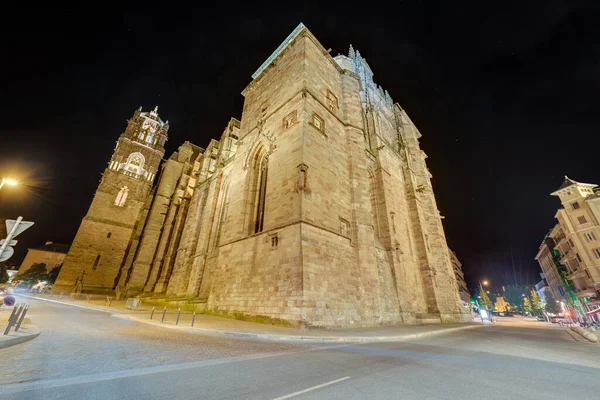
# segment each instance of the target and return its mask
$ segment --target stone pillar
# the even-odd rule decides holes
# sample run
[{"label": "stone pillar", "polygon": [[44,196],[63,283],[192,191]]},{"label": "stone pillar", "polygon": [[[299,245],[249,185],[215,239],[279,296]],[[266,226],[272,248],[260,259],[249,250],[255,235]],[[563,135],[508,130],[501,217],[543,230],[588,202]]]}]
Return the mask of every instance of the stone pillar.
[{"label": "stone pillar", "polygon": [[183,164],[176,161],[173,157],[165,162],[163,169],[142,235],[138,251],[135,258],[132,271],[127,282],[127,288],[134,292],[138,292],[142,291],[149,276],[151,267],[154,259],[168,209],[176,190],[181,177]]}]

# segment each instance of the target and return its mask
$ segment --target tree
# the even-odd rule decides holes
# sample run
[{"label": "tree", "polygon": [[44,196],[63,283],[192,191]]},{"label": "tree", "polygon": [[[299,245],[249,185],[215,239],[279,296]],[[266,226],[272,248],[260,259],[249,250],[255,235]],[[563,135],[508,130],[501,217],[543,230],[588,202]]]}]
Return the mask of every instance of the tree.
[{"label": "tree", "polygon": [[546,312],[553,314],[557,314],[561,312],[561,308],[559,303],[556,299],[553,294],[551,290],[547,290],[545,291],[546,303],[545,308]]},{"label": "tree", "polygon": [[7,268],[6,264],[2,263],[0,266],[0,283],[5,283],[9,281],[10,277],[7,272]]},{"label": "tree", "polygon": [[508,285],[505,289],[505,296],[506,301],[519,310],[522,310],[523,304],[523,295],[525,291],[524,287],[520,285]]},{"label": "tree", "polygon": [[541,298],[540,297],[535,289],[531,289],[530,293],[531,303],[532,313],[536,315],[543,313],[544,309],[544,305]]},{"label": "tree", "polygon": [[53,284],[56,280],[57,278],[61,268],[62,268],[62,264],[60,264],[52,269],[47,275],[47,282]]},{"label": "tree", "polygon": [[493,304],[485,290],[480,290],[479,295],[479,300],[480,304],[485,306],[488,310],[491,310],[493,308]]},{"label": "tree", "polygon": [[523,311],[526,313],[532,313],[533,310],[532,307],[531,303],[528,297],[525,296],[523,299]]},{"label": "tree", "polygon": [[28,284],[35,284],[39,281],[48,280],[48,275],[46,269],[46,263],[36,263],[31,266],[31,268],[26,271],[18,276],[18,279]]},{"label": "tree", "polygon": [[510,305],[508,302],[506,302],[502,296],[498,296],[500,297],[497,297],[495,303],[494,302],[495,309],[499,312],[505,312],[509,311]]}]

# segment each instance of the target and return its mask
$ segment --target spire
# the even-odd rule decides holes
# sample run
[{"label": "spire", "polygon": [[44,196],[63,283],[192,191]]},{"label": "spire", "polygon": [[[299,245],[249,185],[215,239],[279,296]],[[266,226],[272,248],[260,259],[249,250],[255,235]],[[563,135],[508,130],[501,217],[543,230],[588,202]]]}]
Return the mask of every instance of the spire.
[{"label": "spire", "polygon": [[348,56],[351,58],[355,58],[355,51],[352,45],[353,44],[350,44]]}]

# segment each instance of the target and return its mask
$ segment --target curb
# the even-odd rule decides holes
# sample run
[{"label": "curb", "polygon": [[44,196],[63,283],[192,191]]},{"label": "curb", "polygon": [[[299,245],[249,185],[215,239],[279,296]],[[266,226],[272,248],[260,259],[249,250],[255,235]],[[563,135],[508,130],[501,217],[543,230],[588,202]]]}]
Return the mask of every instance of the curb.
[{"label": "curb", "polygon": [[113,311],[92,307],[69,303],[56,300],[49,299],[32,296],[21,294],[17,294],[17,296],[28,298],[36,300],[44,301],[75,307],[96,311],[108,313],[113,313]]},{"label": "curb", "polygon": [[161,324],[157,322],[113,311],[91,307],[38,297],[23,295],[18,295],[37,300],[46,301],[64,305],[108,313],[113,317],[124,319],[168,329],[178,330],[190,333],[200,333],[217,336],[270,341],[297,342],[316,343],[357,343],[380,342],[386,342],[415,339],[419,338],[432,336],[457,331],[482,327],[487,325],[481,324],[474,324],[449,328],[444,328],[433,331],[387,336],[312,336],[253,333],[212,329],[187,327]]},{"label": "curb", "polygon": [[36,332],[29,334],[25,334],[21,335],[21,332],[14,333],[7,335],[11,339],[5,340],[0,340],[0,349],[6,348],[22,343],[32,340],[37,337],[41,334],[41,330],[37,326],[33,325],[28,325],[25,327],[29,330],[33,330]]},{"label": "curb", "polygon": [[243,339],[254,339],[272,341],[297,342],[326,343],[353,343],[386,342],[414,339],[431,336],[468,329],[478,328],[484,325],[471,325],[441,329],[433,331],[389,336],[312,336],[290,335],[252,333],[201,328],[181,327],[162,324],[148,320],[129,315],[113,313],[112,316],[168,329],[180,330],[190,333],[201,333],[226,337],[231,337]]},{"label": "curb", "polygon": [[580,327],[576,326],[577,327],[571,327],[570,330],[576,333],[587,340],[593,343],[597,343],[598,339],[597,335],[584,329]]}]

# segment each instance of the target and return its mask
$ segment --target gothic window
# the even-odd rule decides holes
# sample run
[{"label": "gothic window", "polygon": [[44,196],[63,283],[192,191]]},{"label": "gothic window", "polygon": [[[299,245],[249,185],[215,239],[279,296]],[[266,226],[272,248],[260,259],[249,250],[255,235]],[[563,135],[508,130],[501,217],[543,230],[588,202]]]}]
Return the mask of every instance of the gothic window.
[{"label": "gothic window", "polygon": [[276,247],[278,244],[278,238],[277,236],[273,236],[271,239],[271,245],[272,247]]},{"label": "gothic window", "polygon": [[285,130],[296,124],[298,121],[297,116],[297,112],[298,111],[294,110],[285,117],[282,124],[283,125],[283,129]]},{"label": "gothic window", "polygon": [[146,137],[146,143],[151,144],[152,144],[154,140],[154,136],[152,132],[148,132],[147,136]]},{"label": "gothic window", "polygon": [[98,266],[101,256],[99,255],[97,255],[93,265],[93,269],[96,270]]},{"label": "gothic window", "polygon": [[124,205],[128,194],[128,190],[127,186],[124,186],[118,193],[114,204],[119,207],[125,206]]},{"label": "gothic window", "polygon": [[268,155],[266,155],[257,166],[259,175],[257,191],[256,213],[254,233],[258,233],[263,231],[264,217],[266,198],[266,191],[268,172]]},{"label": "gothic window", "polygon": [[313,113],[310,123],[321,132],[324,132],[324,120],[319,116],[315,113]]},{"label": "gothic window", "polygon": [[144,163],[144,158],[142,154],[140,153],[132,153],[128,158],[125,169],[126,171],[131,172],[137,175],[141,174]]},{"label": "gothic window", "polygon": [[335,112],[337,112],[338,108],[338,100],[336,96],[329,90],[327,90],[327,103],[330,110],[330,111]]},{"label": "gothic window", "polygon": [[573,202],[575,203],[571,203],[572,208],[575,210],[575,209],[579,209],[580,207],[579,203],[577,202]]}]

